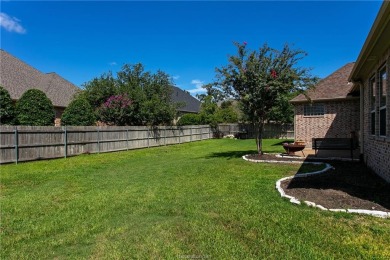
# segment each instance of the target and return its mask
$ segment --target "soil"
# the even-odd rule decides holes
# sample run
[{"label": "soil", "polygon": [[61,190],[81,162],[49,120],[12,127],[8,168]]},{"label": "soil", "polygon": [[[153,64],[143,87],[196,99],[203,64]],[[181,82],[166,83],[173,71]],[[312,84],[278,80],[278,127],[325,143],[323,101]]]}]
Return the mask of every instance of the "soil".
[{"label": "soil", "polygon": [[[282,187],[286,194],[294,197],[302,201],[310,201],[330,209],[356,209],[377,210],[390,212],[390,184],[376,175],[362,163],[354,161],[331,161],[321,160],[332,165],[335,169],[322,174],[299,178],[295,178],[282,182]],[[250,155],[248,158],[258,160],[269,160],[286,161],[297,160],[304,161],[301,159],[282,158],[269,154],[263,155]],[[310,158],[306,158],[305,162],[314,161]]]}]

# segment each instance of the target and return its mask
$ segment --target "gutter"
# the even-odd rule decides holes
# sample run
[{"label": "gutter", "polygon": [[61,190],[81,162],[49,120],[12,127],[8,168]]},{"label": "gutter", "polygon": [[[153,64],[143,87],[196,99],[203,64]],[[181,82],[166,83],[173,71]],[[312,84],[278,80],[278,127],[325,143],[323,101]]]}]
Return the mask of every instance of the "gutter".
[{"label": "gutter", "polygon": [[323,102],[324,101],[328,102],[335,101],[343,101],[343,100],[347,101],[352,100],[359,99],[359,97],[340,97],[338,98],[324,98],[320,99],[304,100],[300,100],[294,101],[296,100],[292,100],[288,101],[292,104],[305,103]]},{"label": "gutter", "polygon": [[363,161],[364,147],[364,92],[363,94],[364,89],[364,85],[360,80],[358,81],[354,81],[354,86],[358,86],[359,87],[360,95],[360,107],[359,105],[360,111],[359,110],[360,118],[360,122],[359,120],[360,126],[359,137],[360,155],[360,160]]}]

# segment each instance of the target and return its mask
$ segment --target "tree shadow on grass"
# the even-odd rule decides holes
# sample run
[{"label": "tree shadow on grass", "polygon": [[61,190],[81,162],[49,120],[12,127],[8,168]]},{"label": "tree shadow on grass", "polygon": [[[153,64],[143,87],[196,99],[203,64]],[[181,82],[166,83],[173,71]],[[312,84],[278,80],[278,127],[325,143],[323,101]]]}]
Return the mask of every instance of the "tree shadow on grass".
[{"label": "tree shadow on grass", "polygon": [[283,140],[283,141],[270,145],[273,146],[281,146],[285,143],[294,143],[294,141],[290,140]]},{"label": "tree shadow on grass", "polygon": [[212,153],[210,154],[205,157],[206,159],[221,158],[227,158],[228,160],[238,158],[240,158],[245,155],[250,154],[256,154],[257,152],[257,150],[248,150],[246,151],[236,151],[218,152]]}]

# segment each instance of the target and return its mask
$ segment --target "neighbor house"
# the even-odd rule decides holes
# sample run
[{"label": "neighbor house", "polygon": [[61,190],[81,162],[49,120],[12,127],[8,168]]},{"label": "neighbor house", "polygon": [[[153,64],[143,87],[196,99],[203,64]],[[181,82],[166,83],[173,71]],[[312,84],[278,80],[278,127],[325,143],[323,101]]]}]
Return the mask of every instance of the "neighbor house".
[{"label": "neighbor house", "polygon": [[63,78],[54,72],[50,73],[43,73],[3,50],[0,50],[0,85],[6,89],[7,89],[10,94],[12,100],[16,102],[21,97],[23,93],[30,89],[38,89],[44,92],[52,102],[55,110],[56,125],[59,125],[61,116],[64,110],[72,100],[74,95],[81,90],[78,87]]},{"label": "neighbor house", "polygon": [[176,119],[175,122],[184,114],[190,113],[194,114],[195,113],[199,113],[200,109],[201,102],[197,99],[190,95],[190,93],[177,87],[173,87],[173,91],[171,97],[172,102],[179,103],[182,105],[177,109],[178,114]]},{"label": "neighbor house", "polygon": [[349,79],[354,83],[352,91],[360,92],[360,122],[361,156],[369,167],[390,183],[390,115],[389,111],[390,105],[390,82],[389,78],[390,68],[390,1],[384,1],[353,68]]},{"label": "neighbor house", "polygon": [[311,147],[313,138],[342,138],[357,137],[360,128],[359,121],[359,98],[355,92],[351,92],[353,85],[348,79],[355,63],[348,63],[320,81],[315,87],[307,92],[306,96],[302,94],[289,101],[294,105],[294,125],[295,139],[304,141],[307,145],[307,147]]}]

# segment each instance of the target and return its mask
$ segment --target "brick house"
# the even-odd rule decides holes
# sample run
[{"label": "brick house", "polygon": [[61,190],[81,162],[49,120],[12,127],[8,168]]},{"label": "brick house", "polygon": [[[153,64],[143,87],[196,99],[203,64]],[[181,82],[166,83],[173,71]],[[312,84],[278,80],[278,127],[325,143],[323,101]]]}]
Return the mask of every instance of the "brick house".
[{"label": "brick house", "polygon": [[323,79],[317,84],[315,88],[310,90],[306,93],[307,97],[302,94],[290,101],[294,106],[294,122],[295,140],[302,140],[306,142],[308,148],[312,146],[312,138],[348,138],[352,135],[356,136],[360,128],[359,121],[359,97],[355,95],[355,92],[351,92],[353,85],[348,79],[355,63],[348,63],[327,77]]},{"label": "brick house", "polygon": [[360,148],[361,156],[367,165],[388,182],[390,182],[390,115],[389,111],[390,105],[390,81],[388,76],[390,73],[390,1],[384,1],[364,44],[349,78],[354,84],[353,91],[360,93],[360,139],[362,140]]},{"label": "brick house", "polygon": [[17,101],[26,90],[34,88],[43,91],[52,102],[54,107],[56,120],[56,125],[60,125],[60,119],[63,112],[72,100],[74,95],[81,90],[76,86],[55,73],[43,73],[3,50],[0,50],[0,71],[1,75],[0,80],[0,85],[6,89],[7,89],[10,94],[12,100]]}]

